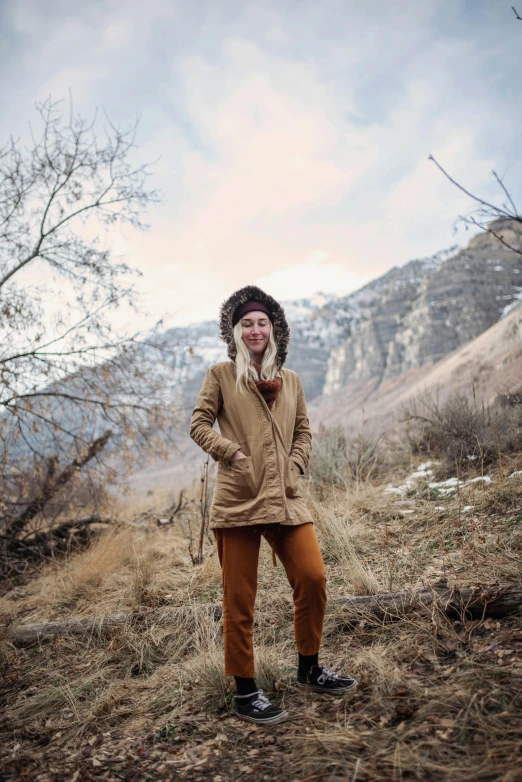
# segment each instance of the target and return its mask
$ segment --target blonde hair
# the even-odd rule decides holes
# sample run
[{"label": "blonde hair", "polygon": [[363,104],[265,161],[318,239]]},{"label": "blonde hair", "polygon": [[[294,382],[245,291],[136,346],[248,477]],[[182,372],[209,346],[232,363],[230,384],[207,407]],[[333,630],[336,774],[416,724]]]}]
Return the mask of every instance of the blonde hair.
[{"label": "blonde hair", "polygon": [[[236,374],[236,388],[240,394],[243,390],[243,386],[248,387],[249,380],[258,381],[258,376],[257,371],[253,365],[253,354],[249,351],[242,338],[242,327],[240,319],[233,328],[233,335],[237,353],[235,358]],[[273,380],[277,374],[277,344],[274,336],[272,323],[269,319],[270,325],[269,339],[262,359],[260,375],[262,379]]]}]

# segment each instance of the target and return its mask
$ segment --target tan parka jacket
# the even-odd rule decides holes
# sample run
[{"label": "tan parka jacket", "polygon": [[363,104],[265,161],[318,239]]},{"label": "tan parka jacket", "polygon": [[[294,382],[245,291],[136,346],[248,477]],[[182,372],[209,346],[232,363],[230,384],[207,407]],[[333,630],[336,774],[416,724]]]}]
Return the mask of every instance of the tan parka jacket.
[{"label": "tan parka jacket", "polygon": [[[282,388],[270,410],[253,380],[241,393],[236,390],[235,365],[231,360],[212,365],[206,373],[199,396],[191,418],[190,437],[218,463],[217,479],[210,514],[209,528],[244,526],[262,523],[279,523],[287,525],[297,525],[312,521],[312,517],[302,497],[299,484],[301,474],[308,464],[312,440],[302,384],[297,372],[281,367]],[[231,461],[231,457],[239,448],[248,458]],[[212,428],[217,418],[220,434]]]},{"label": "tan parka jacket", "polygon": [[[210,514],[210,528],[245,526],[261,523],[295,525],[313,521],[300,490],[300,476],[308,464],[312,439],[301,380],[296,372],[283,367],[287,354],[290,331],[283,308],[275,299],[256,286],[250,285],[236,291],[220,306],[220,337],[226,342],[228,355],[231,360],[215,364],[208,369],[191,419],[190,437],[218,463],[217,478]],[[239,393],[236,387],[236,347],[233,335],[233,314],[238,305],[251,300],[262,301],[270,309],[277,348],[276,364],[283,384],[271,409],[253,381]],[[231,457],[239,448],[248,458],[232,461]],[[217,418],[220,433],[212,429]]]}]

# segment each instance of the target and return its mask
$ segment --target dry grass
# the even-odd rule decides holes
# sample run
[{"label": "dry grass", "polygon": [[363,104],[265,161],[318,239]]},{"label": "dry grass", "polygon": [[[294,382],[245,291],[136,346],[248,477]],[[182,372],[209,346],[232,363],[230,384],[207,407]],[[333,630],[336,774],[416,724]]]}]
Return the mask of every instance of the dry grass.
[{"label": "dry grass", "polygon": [[353,658],[353,666],[360,679],[360,688],[354,699],[344,702],[335,725],[324,720],[304,742],[297,740],[295,751],[301,758],[299,770],[321,780],[325,762],[330,774],[348,774],[361,780],[415,779],[422,780],[517,780],[522,736],[521,696],[522,672],[520,665],[504,664],[502,656],[484,650],[498,642],[497,653],[508,647],[521,649],[520,623],[515,618],[501,623],[487,622],[452,623],[430,611],[381,630],[379,643],[358,651]]},{"label": "dry grass", "polygon": [[[28,622],[139,609],[138,617],[109,638],[60,639],[40,647],[17,649],[3,641],[0,660],[5,680],[5,712],[0,725],[5,763],[27,766],[26,779],[39,777],[42,753],[59,767],[58,757],[83,758],[40,779],[72,778],[71,768],[81,768],[81,778],[93,778],[91,742],[126,740],[139,735],[147,747],[164,747],[165,758],[180,758],[206,742],[219,741],[202,768],[193,764],[185,779],[242,779],[235,762],[258,743],[265,762],[250,773],[252,779],[326,780],[331,775],[360,780],[515,780],[521,743],[522,635],[517,617],[499,621],[452,621],[429,608],[382,626],[369,616],[352,619],[334,596],[419,587],[444,575],[454,584],[519,580],[520,572],[522,497],[522,457],[501,459],[487,484],[481,481],[460,486],[455,493],[429,499],[421,485],[406,498],[385,491],[385,486],[362,482],[345,489],[323,487],[321,501],[312,488],[308,498],[328,570],[329,598],[321,659],[332,668],[353,671],[361,684],[353,696],[333,702],[303,696],[294,686],[296,654],[293,633],[291,595],[282,566],[273,567],[268,546],[262,543],[255,629],[257,682],[299,717],[276,731],[286,750],[277,756],[276,745],[263,745],[265,733],[241,734],[232,713],[233,696],[229,680],[223,675],[221,622],[215,620],[214,607],[221,599],[221,573],[215,552],[198,568],[191,565],[184,536],[177,527],[125,527],[108,532],[87,551],[46,567],[35,581],[1,599],[0,611],[11,621]],[[146,758],[135,755],[132,770],[117,771],[116,761],[102,761],[107,780],[131,778],[138,762],[144,764],[142,778],[176,778],[172,765],[146,767]]]}]

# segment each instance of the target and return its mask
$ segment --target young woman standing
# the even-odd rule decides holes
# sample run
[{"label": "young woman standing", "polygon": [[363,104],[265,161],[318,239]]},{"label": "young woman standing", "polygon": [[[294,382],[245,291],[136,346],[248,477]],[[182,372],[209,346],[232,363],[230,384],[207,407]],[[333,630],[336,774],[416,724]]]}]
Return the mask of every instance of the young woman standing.
[{"label": "young woman standing", "polygon": [[[340,675],[319,665],[318,658],[326,601],[325,570],[311,515],[300,492],[299,477],[306,469],[311,449],[311,435],[302,385],[298,373],[283,367],[287,354],[290,331],[283,308],[270,296],[256,286],[247,286],[237,291],[222,304],[220,311],[220,329],[230,360],[213,365],[207,371],[191,420],[190,437],[218,463],[216,484],[210,514],[210,528],[214,531],[223,578],[225,675],[234,676],[236,683],[236,710],[239,717],[259,724],[275,724],[288,718],[288,712],[272,704],[255,683],[252,632],[260,541],[263,536],[282,563],[293,591],[295,636],[298,650],[297,685],[314,692],[340,696],[357,685],[352,677]],[[217,418],[221,433],[212,428]]]}]

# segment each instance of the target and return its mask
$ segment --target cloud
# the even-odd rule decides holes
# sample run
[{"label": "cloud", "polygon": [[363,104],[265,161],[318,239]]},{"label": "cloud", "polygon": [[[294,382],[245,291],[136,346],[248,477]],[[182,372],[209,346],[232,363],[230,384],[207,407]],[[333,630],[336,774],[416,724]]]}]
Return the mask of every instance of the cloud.
[{"label": "cloud", "polygon": [[[6,17],[13,34],[5,67],[14,100],[7,102],[5,121],[14,125],[37,95],[72,92],[77,107],[89,116],[95,104],[102,104],[116,123],[141,114],[136,160],[159,160],[154,166],[154,185],[164,189],[165,204],[150,211],[151,231],[140,235],[127,228],[112,239],[144,273],[141,283],[146,303],[153,312],[170,309],[177,324],[207,316],[231,290],[251,281],[282,295],[291,289],[304,296],[320,289],[346,291],[408,260],[452,244],[453,219],[468,207],[466,200],[426,158],[432,152],[459,180],[489,195],[488,171],[514,162],[522,111],[511,90],[521,61],[519,29],[485,3],[471,12],[466,2],[399,0],[375,11],[362,1],[312,3],[231,3],[99,0],[77,7],[56,1],[43,8],[36,0],[13,2]],[[513,183],[522,171],[513,164]]]},{"label": "cloud", "polygon": [[360,287],[367,281],[365,275],[356,271],[352,271],[343,264],[329,262],[329,257],[327,253],[321,250],[310,251],[309,257],[302,263],[290,268],[281,268],[268,275],[256,279],[255,284],[268,292],[277,299],[292,299],[310,296],[312,292],[336,292],[340,294],[348,293]]},{"label": "cloud", "polygon": [[[133,238],[133,255],[151,251],[157,265],[190,269],[192,274],[211,275],[230,287],[277,273],[284,267],[289,275],[305,272],[308,285],[314,285],[314,274],[321,276],[317,264],[312,269],[308,260],[316,242],[311,247],[306,224],[316,208],[323,210],[338,203],[349,192],[376,160],[378,150],[359,128],[341,128],[335,98],[312,66],[268,57],[260,48],[243,40],[227,40],[219,67],[201,57],[189,56],[179,64],[186,93],[186,107],[195,135],[203,149],[193,149],[187,143],[178,160],[184,174],[174,187],[184,193],[184,202],[170,220],[155,221],[154,237]],[[358,274],[346,269],[342,275],[339,259],[334,259],[330,280],[360,279]],[[302,225],[298,232],[284,228],[288,222]],[[356,108],[347,95],[342,103],[356,113]]]}]

